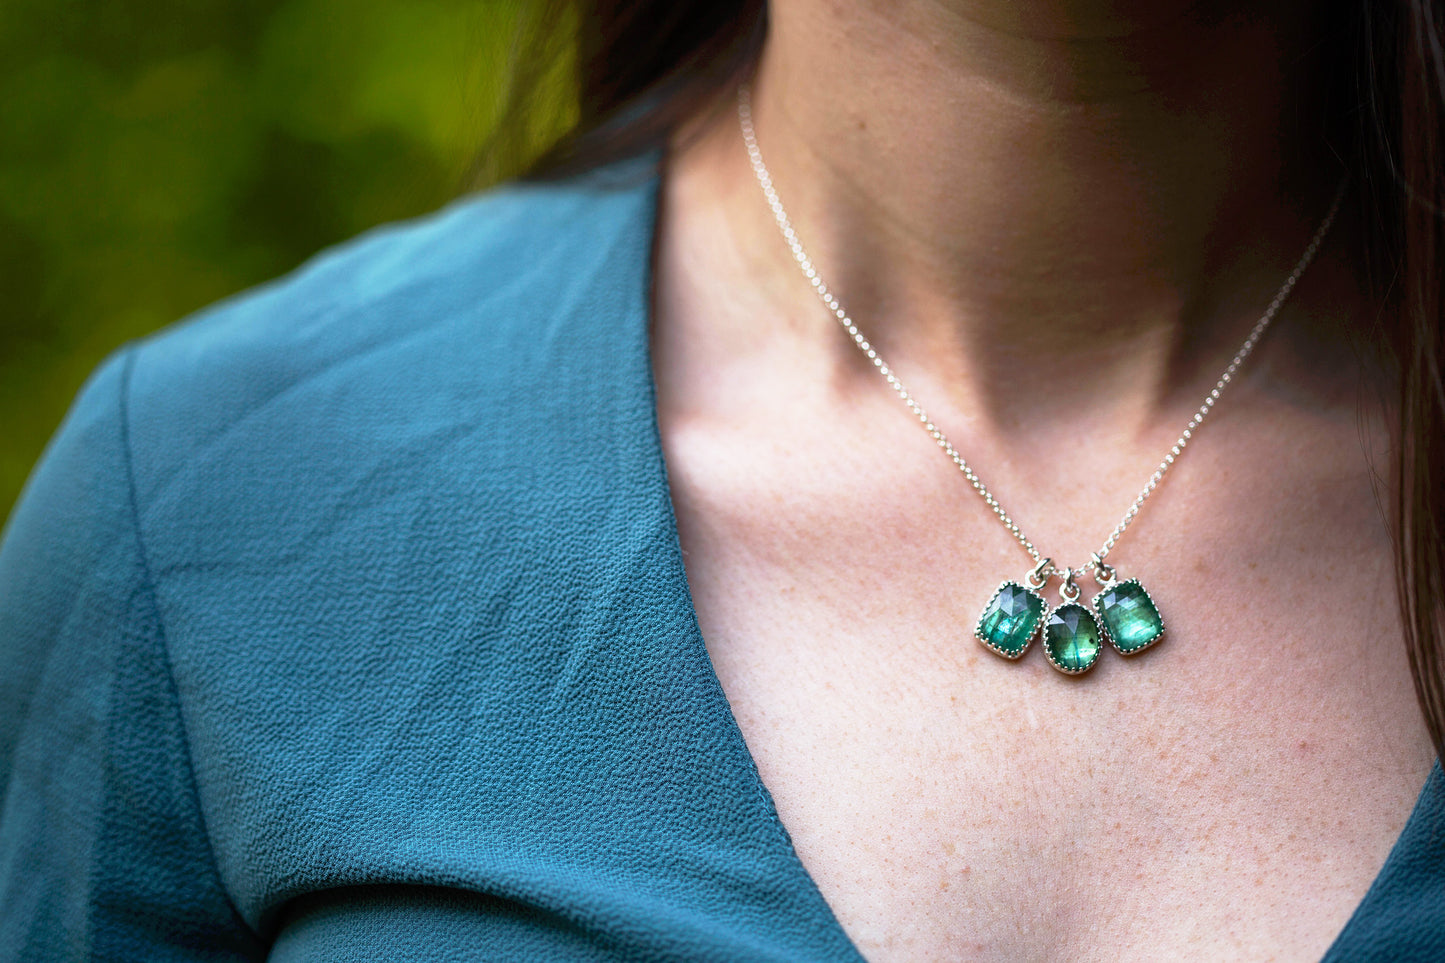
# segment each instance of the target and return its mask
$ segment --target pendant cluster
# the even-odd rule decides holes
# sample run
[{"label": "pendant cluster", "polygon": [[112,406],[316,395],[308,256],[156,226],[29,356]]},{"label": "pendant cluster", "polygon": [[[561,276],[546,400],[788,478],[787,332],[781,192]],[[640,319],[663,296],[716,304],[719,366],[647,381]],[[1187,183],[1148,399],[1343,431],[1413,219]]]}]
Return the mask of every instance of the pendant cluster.
[{"label": "pendant cluster", "polygon": [[[1001,584],[986,604],[975,628],[975,637],[986,647],[1008,660],[1022,658],[1035,637],[1042,634],[1045,653],[1051,666],[1071,676],[1087,672],[1096,662],[1106,640],[1122,655],[1132,655],[1158,642],[1165,628],[1153,600],[1136,578],[1119,581],[1114,570],[1096,558],[1092,575],[1101,588],[1092,601],[1092,609],[1079,602],[1081,591],[1070,568],[1057,573],[1049,559],[1044,559],[1021,581],[1008,580]],[[1050,610],[1041,592],[1055,573],[1062,577],[1061,604]]]}]

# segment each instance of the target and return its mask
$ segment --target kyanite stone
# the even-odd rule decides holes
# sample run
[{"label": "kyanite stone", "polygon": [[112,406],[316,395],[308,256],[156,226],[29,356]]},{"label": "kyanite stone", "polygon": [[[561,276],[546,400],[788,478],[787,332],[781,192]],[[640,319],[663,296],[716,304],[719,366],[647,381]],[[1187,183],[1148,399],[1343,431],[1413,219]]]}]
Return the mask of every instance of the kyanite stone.
[{"label": "kyanite stone", "polygon": [[1102,592],[1095,598],[1094,603],[1108,637],[1121,654],[1129,654],[1143,649],[1159,639],[1164,629],[1161,617],[1150,597],[1137,580],[1131,579],[1115,585]]},{"label": "kyanite stone", "polygon": [[1001,585],[985,607],[974,633],[983,644],[999,654],[1011,659],[1021,657],[1036,632],[1043,614],[1044,602],[1043,597],[1015,582],[1009,581]]},{"label": "kyanite stone", "polygon": [[1065,603],[1050,613],[1044,628],[1044,639],[1047,656],[1054,667],[1066,673],[1075,674],[1087,671],[1097,660],[1101,646],[1101,634],[1093,613],[1079,603]]}]

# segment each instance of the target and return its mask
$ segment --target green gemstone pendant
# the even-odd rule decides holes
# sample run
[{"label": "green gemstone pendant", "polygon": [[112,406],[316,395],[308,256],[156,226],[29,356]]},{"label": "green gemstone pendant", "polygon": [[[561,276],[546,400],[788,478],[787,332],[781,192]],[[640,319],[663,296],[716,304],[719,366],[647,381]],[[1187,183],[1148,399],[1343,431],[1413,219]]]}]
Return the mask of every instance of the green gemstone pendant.
[{"label": "green gemstone pendant", "polygon": [[1156,605],[1137,579],[1131,579],[1108,586],[1094,598],[1093,604],[1109,642],[1123,655],[1136,653],[1152,645],[1162,637],[1164,626]]},{"label": "green gemstone pendant", "polygon": [[1018,659],[1024,654],[1037,631],[1046,606],[1043,596],[1017,582],[1005,581],[992,596],[980,616],[974,634],[987,648],[1008,659]]},{"label": "green gemstone pendant", "polygon": [[1067,602],[1049,613],[1044,629],[1044,648],[1049,661],[1054,667],[1067,674],[1078,674],[1088,671],[1096,662],[1102,646],[1101,632],[1092,612],[1078,602]]}]

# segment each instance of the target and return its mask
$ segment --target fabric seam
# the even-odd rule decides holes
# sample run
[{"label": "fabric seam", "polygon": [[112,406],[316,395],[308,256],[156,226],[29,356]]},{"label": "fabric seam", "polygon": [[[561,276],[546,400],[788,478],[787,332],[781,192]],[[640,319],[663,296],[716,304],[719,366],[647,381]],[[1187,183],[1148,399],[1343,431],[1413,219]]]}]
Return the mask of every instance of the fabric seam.
[{"label": "fabric seam", "polygon": [[181,739],[184,765],[191,805],[200,824],[212,873],[235,919],[257,936],[246,922],[223,879],[199,793],[190,738],[173,669],[168,639],[141,527],[134,462],[131,443],[129,397],[137,350],[134,344],[124,350],[118,394],[119,438],[129,508],[142,581],[142,588],[149,602],[159,644],[161,660]]}]

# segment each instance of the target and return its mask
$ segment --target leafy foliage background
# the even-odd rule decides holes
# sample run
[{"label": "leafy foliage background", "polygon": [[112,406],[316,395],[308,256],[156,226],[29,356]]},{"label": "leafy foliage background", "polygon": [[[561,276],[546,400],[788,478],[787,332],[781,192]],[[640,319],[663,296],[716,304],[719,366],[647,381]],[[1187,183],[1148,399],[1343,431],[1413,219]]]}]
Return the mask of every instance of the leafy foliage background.
[{"label": "leafy foliage background", "polygon": [[[3,0],[0,4],[0,519],[7,515],[25,478],[88,372],[112,349],[231,293],[287,271],[320,249],[375,224],[428,211],[459,193],[504,104],[509,58],[530,11],[525,0]],[[565,119],[565,109],[531,131],[540,140]]]}]

